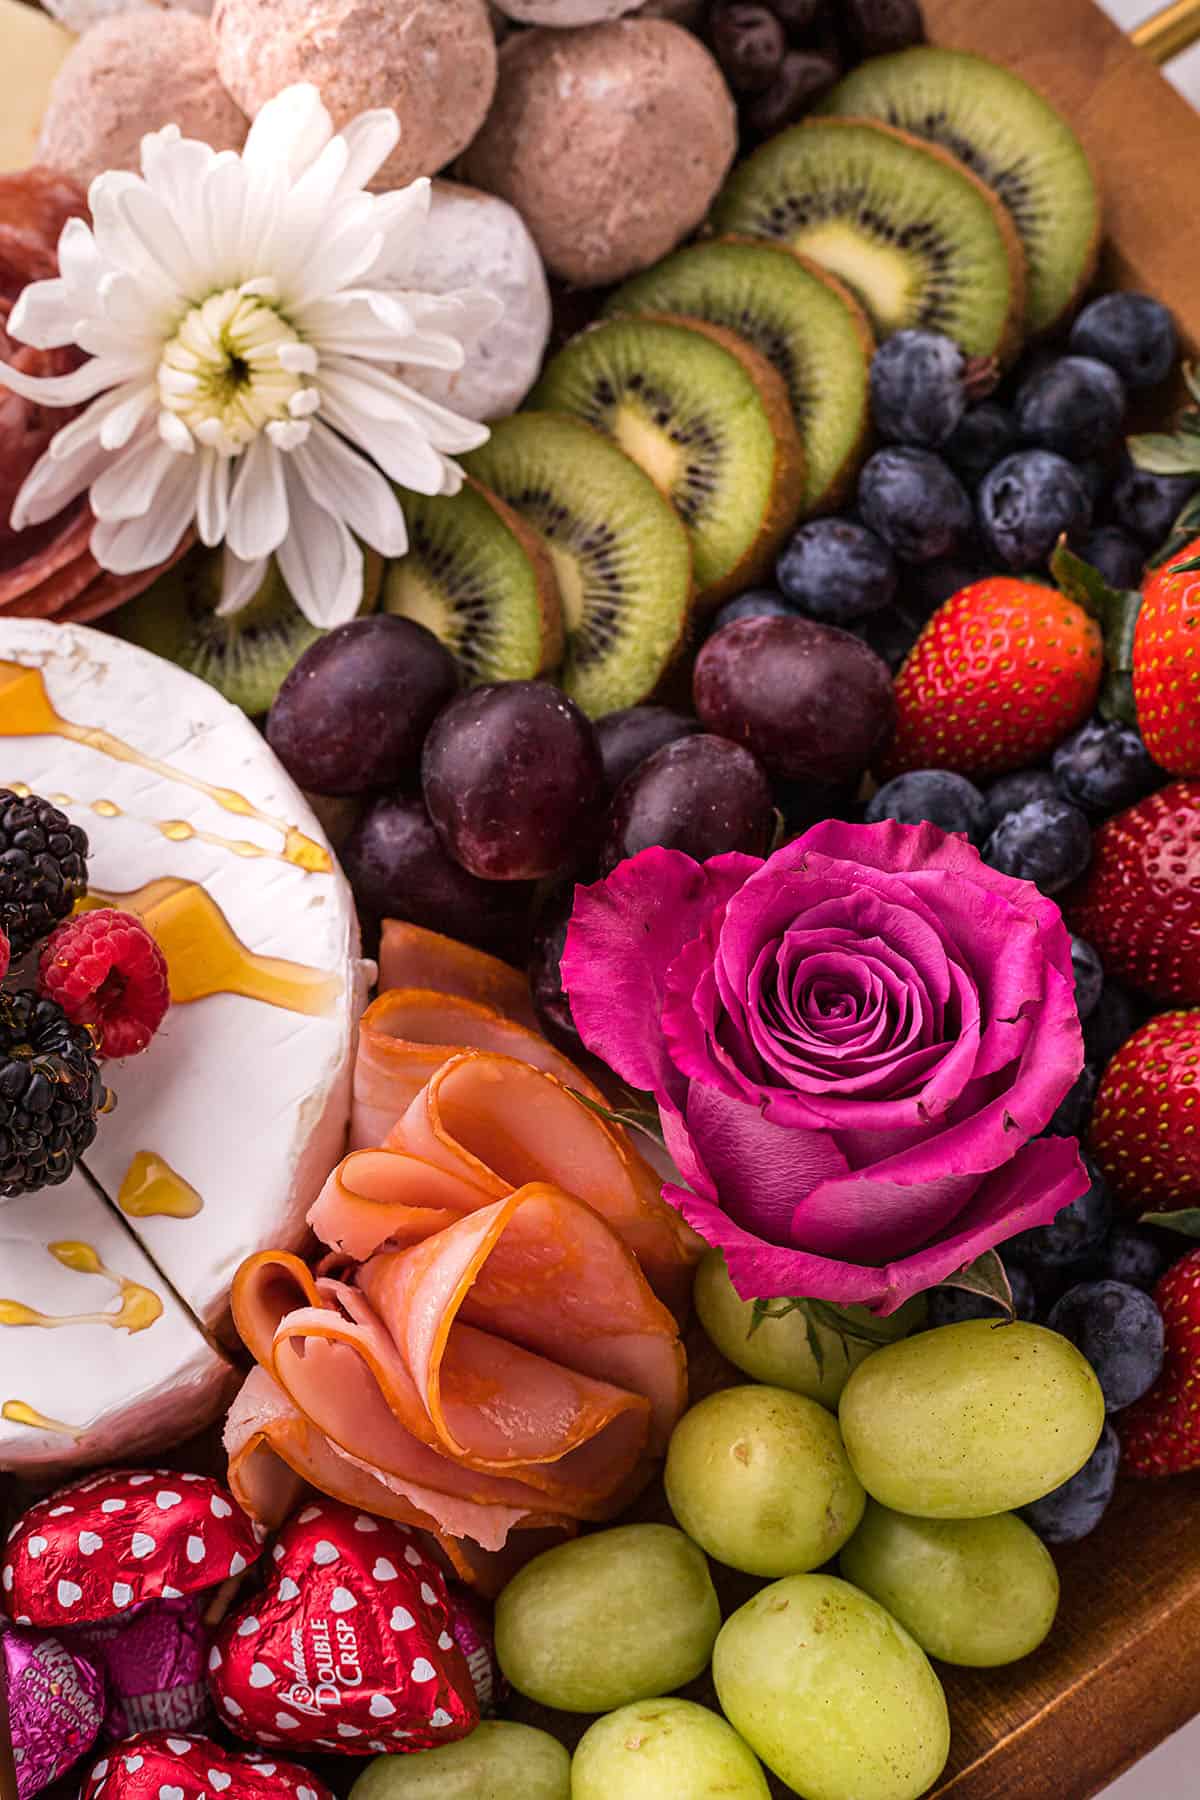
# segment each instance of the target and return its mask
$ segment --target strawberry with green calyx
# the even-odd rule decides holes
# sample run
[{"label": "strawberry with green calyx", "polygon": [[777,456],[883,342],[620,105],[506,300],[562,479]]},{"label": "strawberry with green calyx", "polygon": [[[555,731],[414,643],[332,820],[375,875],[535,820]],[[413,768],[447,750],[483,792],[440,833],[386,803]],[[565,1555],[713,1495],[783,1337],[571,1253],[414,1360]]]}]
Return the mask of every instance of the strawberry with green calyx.
[{"label": "strawberry with green calyx", "polygon": [[1162,1013],[1135,1031],[1108,1063],[1100,1083],[1091,1120],[1091,1149],[1117,1200],[1130,1211],[1166,1215],[1197,1201],[1200,1190],[1200,1009]]},{"label": "strawberry with green calyx", "polygon": [[1050,560],[1050,569],[1062,592],[1083,608],[1099,627],[1103,638],[1105,672],[1097,703],[1098,712],[1107,720],[1119,719],[1130,725],[1138,725],[1133,684],[1135,644],[1143,597],[1137,590],[1113,589],[1097,569],[1070,550],[1064,539],[1059,542]]},{"label": "strawberry with green calyx", "polygon": [[1131,1474],[1148,1477],[1176,1474],[1200,1467],[1200,1248],[1186,1255],[1164,1274],[1153,1294],[1165,1325],[1165,1360],[1161,1376],[1147,1394],[1116,1415],[1116,1423],[1122,1444],[1122,1466]]},{"label": "strawberry with green calyx", "polygon": [[1147,750],[1163,768],[1175,775],[1200,775],[1200,538],[1194,538],[1176,557],[1146,574],[1134,643],[1132,681],[1138,721]]},{"label": "strawberry with green calyx", "polygon": [[880,772],[882,780],[915,769],[948,768],[970,776],[992,776],[1036,762],[1088,717],[1095,706],[1103,675],[1102,632],[1083,604],[1039,581],[998,575],[974,583],[956,593],[934,613],[901,668],[896,681],[897,725]]},{"label": "strawberry with green calyx", "polygon": [[1071,930],[1095,946],[1106,970],[1156,998],[1178,1005],[1200,1005],[1200,782],[1179,781],[1168,785],[1105,822],[1093,836],[1091,864],[1083,877],[1061,898],[1062,910]]}]

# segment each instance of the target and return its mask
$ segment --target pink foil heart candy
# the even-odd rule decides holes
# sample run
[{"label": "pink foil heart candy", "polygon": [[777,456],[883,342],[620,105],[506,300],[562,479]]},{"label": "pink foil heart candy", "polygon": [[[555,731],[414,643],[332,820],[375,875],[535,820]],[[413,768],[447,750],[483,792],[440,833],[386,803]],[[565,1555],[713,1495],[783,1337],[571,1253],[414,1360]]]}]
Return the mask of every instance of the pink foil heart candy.
[{"label": "pink foil heart candy", "polygon": [[430,1748],[467,1735],[478,1722],[480,1710],[468,1663],[453,1634],[453,1616],[444,1577],[426,1553],[418,1536],[395,1522],[374,1518],[327,1499],[307,1504],[284,1525],[275,1545],[265,1588],[229,1615],[218,1630],[210,1659],[210,1683],[220,1718],[233,1730],[259,1744],[314,1748],[354,1756]]},{"label": "pink foil heart candy", "polygon": [[16,1768],[18,1800],[31,1800],[90,1749],[100,1730],[103,1708],[103,1677],[87,1658],[73,1653],[51,1635],[1,1625],[0,1630],[0,1678],[7,1695],[12,1749]]},{"label": "pink foil heart candy", "polygon": [[237,1576],[260,1556],[261,1541],[254,1525],[220,1484],[208,1477],[174,1472],[113,1470],[74,1481],[29,1509],[18,1522],[0,1562],[0,1599],[16,1621],[58,1628],[106,1619],[150,1600],[179,1599]]},{"label": "pink foil heart candy", "polygon": [[204,1599],[166,1600],[139,1607],[122,1615],[63,1634],[64,1641],[99,1665],[105,1674],[107,1698],[104,1726],[106,1736],[117,1739],[145,1731],[167,1728],[187,1732],[201,1725],[210,1712],[206,1667],[211,1633],[203,1622]]},{"label": "pink foil heart candy", "polygon": [[80,1793],[80,1800],[223,1800],[331,1800],[335,1799],[328,1787],[300,1765],[260,1755],[232,1753],[201,1735],[154,1731],[136,1736],[111,1747],[92,1767]]}]

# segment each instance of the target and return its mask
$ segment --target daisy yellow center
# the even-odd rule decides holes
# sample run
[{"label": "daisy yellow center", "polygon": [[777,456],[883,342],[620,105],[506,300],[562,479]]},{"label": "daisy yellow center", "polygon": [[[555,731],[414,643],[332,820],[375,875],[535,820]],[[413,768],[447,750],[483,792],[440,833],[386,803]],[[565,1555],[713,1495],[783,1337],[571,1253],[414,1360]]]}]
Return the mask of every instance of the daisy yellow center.
[{"label": "daisy yellow center", "polygon": [[179,417],[200,441],[233,455],[244,449],[269,422],[289,419],[291,402],[304,385],[302,374],[286,366],[291,348],[301,345],[300,337],[273,306],[259,297],[231,289],[215,294],[189,312],[162,354],[156,379],[162,406]]}]

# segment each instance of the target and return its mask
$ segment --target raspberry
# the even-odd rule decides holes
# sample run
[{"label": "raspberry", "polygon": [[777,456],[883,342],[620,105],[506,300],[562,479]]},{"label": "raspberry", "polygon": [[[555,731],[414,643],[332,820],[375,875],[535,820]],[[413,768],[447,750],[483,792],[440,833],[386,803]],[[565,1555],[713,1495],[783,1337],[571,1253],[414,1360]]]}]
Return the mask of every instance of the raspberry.
[{"label": "raspberry", "polygon": [[140,918],[109,907],[84,913],[58,927],[47,942],[40,961],[40,989],[59,1004],[72,1022],[89,1026],[95,1035],[98,1054],[106,1058],[128,1057],[145,1049],[165,1017],[170,1003],[167,963],[154,939]]}]

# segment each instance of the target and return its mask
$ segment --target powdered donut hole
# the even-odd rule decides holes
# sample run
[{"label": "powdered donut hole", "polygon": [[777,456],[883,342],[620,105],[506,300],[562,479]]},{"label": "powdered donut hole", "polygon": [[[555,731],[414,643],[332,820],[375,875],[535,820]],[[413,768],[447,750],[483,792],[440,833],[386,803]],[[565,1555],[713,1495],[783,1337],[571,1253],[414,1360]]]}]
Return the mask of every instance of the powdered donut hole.
[{"label": "powdered donut hole", "polygon": [[576,28],[596,23],[612,21],[633,10],[640,4],[640,0],[493,0],[498,9],[517,22],[559,28]]},{"label": "powdered donut hole", "polygon": [[314,82],[338,128],[366,109],[390,107],[401,122],[401,140],[372,185],[395,188],[439,171],[470,142],[485,119],[495,91],[498,56],[486,0],[217,0],[211,20],[219,74],[236,101],[251,118],[276,94],[295,82]]},{"label": "powdered donut hole", "polygon": [[37,160],[74,177],[84,189],[95,176],[108,169],[139,170],[141,136],[176,122],[185,137],[202,140],[218,150],[241,149],[249,122],[219,81],[208,20],[186,11],[145,11],[125,12],[95,25],[72,48],[53,83],[38,142]]},{"label": "powdered donut hole", "polygon": [[562,278],[583,287],[612,283],[659,260],[703,220],[731,164],[737,147],[736,108],[716,62],[695,36],[667,21],[638,18],[564,32],[538,28],[514,35],[502,48],[497,96],[486,123],[461,163],[462,178],[507,200],[522,214],[548,266]]}]

